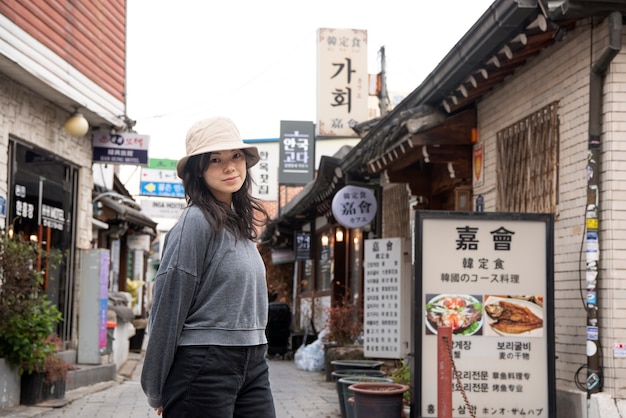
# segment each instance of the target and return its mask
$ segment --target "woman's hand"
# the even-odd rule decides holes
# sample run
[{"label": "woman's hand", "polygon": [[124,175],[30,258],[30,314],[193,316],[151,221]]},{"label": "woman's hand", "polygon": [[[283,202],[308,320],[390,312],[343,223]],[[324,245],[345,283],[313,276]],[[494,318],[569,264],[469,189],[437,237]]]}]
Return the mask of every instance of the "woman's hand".
[{"label": "woman's hand", "polygon": [[162,415],[163,407],[157,407],[159,408],[154,408],[155,411],[158,416]]}]

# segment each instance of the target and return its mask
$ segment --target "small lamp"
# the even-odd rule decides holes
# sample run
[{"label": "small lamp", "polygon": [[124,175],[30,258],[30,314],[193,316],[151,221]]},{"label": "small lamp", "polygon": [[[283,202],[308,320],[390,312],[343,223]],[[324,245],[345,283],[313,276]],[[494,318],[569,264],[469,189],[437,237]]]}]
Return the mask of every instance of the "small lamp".
[{"label": "small lamp", "polygon": [[339,243],[343,242],[344,238],[344,233],[342,229],[341,228],[337,228],[336,230],[336,234],[335,239],[336,237],[336,242],[340,242]]},{"label": "small lamp", "polygon": [[81,113],[76,110],[70,116],[66,121],[64,125],[65,131],[70,135],[76,137],[81,137],[87,134],[89,128],[89,124],[85,117]]},{"label": "small lamp", "polygon": [[328,246],[329,242],[329,238],[328,235],[324,234],[322,234],[321,239],[321,243],[323,247]]}]

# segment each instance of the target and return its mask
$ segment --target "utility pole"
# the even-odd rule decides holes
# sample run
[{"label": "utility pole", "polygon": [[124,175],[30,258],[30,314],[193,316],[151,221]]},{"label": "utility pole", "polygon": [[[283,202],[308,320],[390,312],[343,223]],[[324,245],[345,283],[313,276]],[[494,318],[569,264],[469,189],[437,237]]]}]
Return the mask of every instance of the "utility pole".
[{"label": "utility pole", "polygon": [[389,99],[387,90],[386,79],[386,69],[385,48],[386,47],[382,46],[379,51],[381,59],[381,71],[379,75],[380,79],[381,86],[378,97],[379,101],[379,107],[381,114],[381,116],[385,116],[387,114],[389,107]]}]

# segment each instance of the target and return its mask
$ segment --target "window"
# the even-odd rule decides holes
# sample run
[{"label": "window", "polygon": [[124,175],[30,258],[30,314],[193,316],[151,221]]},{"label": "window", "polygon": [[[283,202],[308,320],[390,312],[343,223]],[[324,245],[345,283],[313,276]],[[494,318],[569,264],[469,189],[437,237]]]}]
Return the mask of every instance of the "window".
[{"label": "window", "polygon": [[554,102],[497,133],[497,197],[496,210],[504,212],[547,213],[555,213],[558,200],[558,149],[559,143],[558,120],[558,102]]}]

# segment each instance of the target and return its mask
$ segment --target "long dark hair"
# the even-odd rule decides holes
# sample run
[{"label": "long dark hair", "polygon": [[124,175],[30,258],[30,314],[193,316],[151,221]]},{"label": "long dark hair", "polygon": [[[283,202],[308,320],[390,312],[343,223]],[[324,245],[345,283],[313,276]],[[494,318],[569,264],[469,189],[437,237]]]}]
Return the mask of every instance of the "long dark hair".
[{"label": "long dark hair", "polygon": [[[188,206],[195,205],[199,207],[216,235],[221,228],[226,228],[238,238],[257,239],[257,227],[263,227],[269,220],[269,215],[258,199],[254,198],[249,191],[252,184],[252,180],[249,168],[241,189],[234,193],[232,198],[233,208],[216,199],[205,183],[203,175],[210,163],[210,153],[191,156],[185,166],[183,174],[183,183]],[[248,155],[245,150],[242,150],[248,160]]]}]

